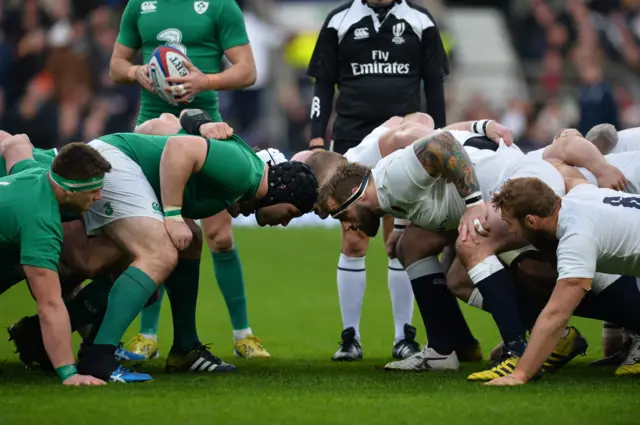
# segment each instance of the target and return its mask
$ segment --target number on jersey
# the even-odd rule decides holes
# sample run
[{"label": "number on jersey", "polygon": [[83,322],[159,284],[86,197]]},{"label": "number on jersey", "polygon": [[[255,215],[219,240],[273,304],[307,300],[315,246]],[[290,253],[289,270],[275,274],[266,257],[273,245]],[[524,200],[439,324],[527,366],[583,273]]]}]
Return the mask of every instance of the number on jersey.
[{"label": "number on jersey", "polygon": [[617,196],[619,197],[606,197],[603,199],[603,203],[608,204],[615,207],[620,206],[627,208],[631,208],[640,209],[640,198],[634,197],[623,197]]}]

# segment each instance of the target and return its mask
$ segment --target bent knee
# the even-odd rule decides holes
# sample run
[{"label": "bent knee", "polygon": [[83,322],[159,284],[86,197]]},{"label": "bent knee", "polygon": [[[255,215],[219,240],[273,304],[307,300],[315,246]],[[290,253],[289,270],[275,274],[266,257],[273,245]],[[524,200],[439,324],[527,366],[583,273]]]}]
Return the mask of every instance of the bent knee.
[{"label": "bent knee", "polygon": [[206,236],[207,244],[210,250],[214,252],[226,252],[231,251],[234,247],[233,232],[232,234],[231,226],[227,228],[221,228],[214,232],[213,233],[209,232]]},{"label": "bent knee", "polygon": [[360,232],[349,230],[351,231],[343,232],[342,245],[341,249],[343,254],[349,257],[361,257],[365,256],[367,250],[369,239],[367,236]]}]

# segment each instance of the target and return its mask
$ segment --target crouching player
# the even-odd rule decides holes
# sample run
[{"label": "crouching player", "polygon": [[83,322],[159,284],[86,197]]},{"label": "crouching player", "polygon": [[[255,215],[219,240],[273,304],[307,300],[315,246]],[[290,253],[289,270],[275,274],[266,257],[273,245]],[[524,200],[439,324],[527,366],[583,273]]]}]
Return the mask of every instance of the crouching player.
[{"label": "crouching player", "polygon": [[[573,174],[577,177],[566,177],[568,194],[560,198],[545,184],[536,178],[519,178],[508,181],[494,197],[493,202],[511,231],[532,242],[539,239],[558,240],[557,257],[558,279],[550,299],[540,315],[532,331],[528,346],[512,374],[491,381],[489,385],[520,385],[528,382],[537,372],[561,336],[569,318],[588,292],[602,290],[599,295],[612,311],[616,311],[619,316],[617,322],[636,333],[640,332],[640,315],[637,311],[637,306],[640,302],[640,292],[634,281],[626,285],[620,280],[604,288],[597,288],[594,279],[596,271],[606,273],[618,273],[629,276],[640,276],[640,247],[637,237],[640,233],[638,210],[640,199],[636,196],[608,189],[602,189],[590,184],[579,175]],[[634,337],[629,355],[618,371],[617,375],[640,373],[640,366],[636,359],[640,357],[640,338]]]},{"label": "crouching player", "polygon": [[[0,178],[0,250],[0,263],[2,268],[21,265],[37,304],[44,345],[58,376],[65,385],[102,385],[106,382],[92,376],[77,374],[71,342],[71,329],[67,310],[62,299],[58,271],[62,240],[61,208],[83,213],[100,197],[105,175],[112,167],[97,151],[83,144],[73,143],[65,146],[50,167],[43,166],[34,160],[31,152],[32,146],[25,135],[16,135],[0,141],[0,156],[4,157],[7,174],[11,170],[13,175]],[[7,154],[7,149],[14,145],[25,146],[26,151],[20,152],[12,148],[18,155]]]}]

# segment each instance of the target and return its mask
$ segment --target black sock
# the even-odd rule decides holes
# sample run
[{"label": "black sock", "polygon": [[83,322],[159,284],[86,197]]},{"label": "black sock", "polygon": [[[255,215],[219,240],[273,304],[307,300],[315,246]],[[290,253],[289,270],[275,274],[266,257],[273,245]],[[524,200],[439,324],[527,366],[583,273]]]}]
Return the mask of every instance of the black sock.
[{"label": "black sock", "polygon": [[96,279],[92,282],[84,287],[74,298],[66,303],[69,314],[71,325],[74,330],[87,323],[94,324],[101,321],[106,311],[109,294],[113,283],[110,277],[105,276]]},{"label": "black sock", "polygon": [[449,328],[450,318],[462,315],[456,299],[446,286],[444,273],[437,273],[429,275],[417,277],[411,280],[412,289],[425,326],[428,342],[428,346],[432,348],[440,354],[447,355],[454,351],[452,337]]},{"label": "black sock", "polygon": [[503,268],[474,284],[483,296],[483,309],[487,311],[492,315],[507,348],[521,355],[524,351],[526,338],[525,329],[522,323],[516,302],[515,289],[509,277],[507,270]]}]

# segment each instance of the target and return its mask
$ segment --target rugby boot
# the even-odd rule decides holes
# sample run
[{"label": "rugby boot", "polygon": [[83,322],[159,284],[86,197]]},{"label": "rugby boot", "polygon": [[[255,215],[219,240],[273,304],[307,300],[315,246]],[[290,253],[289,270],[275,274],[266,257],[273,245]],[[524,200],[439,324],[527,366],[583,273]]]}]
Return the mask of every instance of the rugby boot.
[{"label": "rugby boot", "polygon": [[412,356],[403,360],[396,361],[386,364],[384,370],[397,371],[427,372],[430,371],[457,371],[459,368],[459,362],[455,351],[448,355],[441,355],[432,348],[424,346],[424,349],[416,353]]},{"label": "rugby boot", "polygon": [[138,334],[128,342],[128,351],[143,356],[147,359],[155,359],[159,358],[159,352],[158,345],[157,341],[150,338],[145,338],[142,334]]},{"label": "rugby boot", "polygon": [[271,357],[268,351],[262,346],[261,341],[258,337],[251,335],[247,335],[246,338],[241,339],[235,342],[234,347],[234,352],[235,356],[239,357],[248,358],[269,358]]},{"label": "rugby boot", "polygon": [[179,354],[172,349],[169,354],[166,361],[165,370],[170,373],[189,372],[232,372],[237,370],[236,366],[226,363],[216,356],[212,354],[207,346],[199,343],[190,352],[183,354]]},{"label": "rugby boot", "polygon": [[464,346],[454,346],[457,357],[460,362],[480,362],[484,360],[481,347],[479,342],[475,340],[475,344]]},{"label": "rugby boot", "polygon": [[408,324],[404,324],[404,338],[395,344],[392,350],[392,357],[399,360],[406,359],[421,351],[421,345],[415,341],[416,333],[416,328]]},{"label": "rugby boot", "polygon": [[332,357],[332,360],[337,361],[352,361],[361,360],[363,356],[362,348],[359,342],[356,338],[355,328],[351,327],[342,331],[341,336],[342,340],[339,344],[339,348]]},{"label": "rugby boot", "polygon": [[571,326],[566,328],[563,336],[554,349],[554,350],[544,363],[541,369],[542,373],[551,373],[555,372],[568,363],[574,358],[579,355],[586,355],[588,344],[586,340],[575,327]]},{"label": "rugby boot", "polygon": [[623,362],[617,369],[615,372],[615,376],[623,376],[640,375],[640,335],[636,333],[632,333],[629,338],[630,342],[630,346],[628,354],[626,358]]}]

